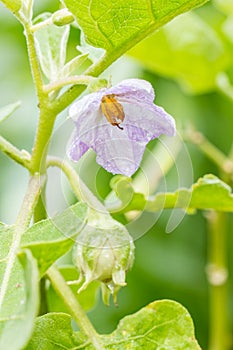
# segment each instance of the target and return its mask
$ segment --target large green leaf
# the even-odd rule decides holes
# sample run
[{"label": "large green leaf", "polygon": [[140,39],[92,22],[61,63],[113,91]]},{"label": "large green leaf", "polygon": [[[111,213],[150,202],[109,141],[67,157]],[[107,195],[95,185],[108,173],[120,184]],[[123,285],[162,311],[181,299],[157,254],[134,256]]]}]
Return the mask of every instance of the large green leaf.
[{"label": "large green leaf", "polygon": [[[121,320],[117,328],[112,334],[101,336],[104,349],[124,350],[128,349],[133,350],[145,349],[182,350],[201,350],[194,336],[194,329],[192,320],[186,309],[176,302],[165,300],[154,302],[143,308],[135,314],[127,316]],[[66,314],[57,314],[53,313],[40,317],[37,321],[33,336],[26,350],[38,350],[38,340],[40,343],[40,349],[53,350],[81,348],[87,350],[95,349],[94,348],[80,332],[74,332],[71,327],[71,317]]]},{"label": "large green leaf", "polygon": [[143,210],[152,212],[159,211],[163,209],[182,208],[188,211],[192,212],[196,209],[201,209],[205,210],[210,209],[227,212],[233,212],[233,197],[230,186],[229,186],[214,175],[209,174],[199,179],[197,183],[193,184],[192,189],[181,188],[172,193],[157,193],[154,197],[146,198],[142,193],[135,193],[129,179],[124,177],[117,177],[112,183],[113,190],[115,191],[117,196],[120,200],[120,204],[113,206],[109,204],[109,209],[113,212],[126,212],[132,210]]},{"label": "large green leaf", "polygon": [[[13,242],[13,227],[1,226],[0,229],[0,283],[1,287],[0,302],[0,349],[3,350],[9,349],[14,350],[20,350],[25,346],[29,339],[33,330],[34,320],[38,311],[39,295],[39,290],[38,286],[39,276],[36,261],[33,257],[30,251],[25,251],[15,258],[8,254]],[[9,260],[13,261],[11,268],[9,268]]]},{"label": "large green leaf", "polygon": [[38,265],[42,276],[46,271],[57,259],[63,255],[70,249],[74,242],[75,238],[84,226],[87,219],[87,206],[83,203],[77,203],[52,219],[46,219],[35,224],[24,233],[21,242],[21,247],[30,249],[38,261]]},{"label": "large green leaf", "polygon": [[194,93],[202,93],[216,89],[216,77],[218,73],[224,70],[229,62],[229,56],[223,42],[215,31],[196,14],[190,12],[175,19],[164,27],[131,50],[130,54],[141,61],[147,69],[178,81],[183,88]]},{"label": "large green leaf", "polygon": [[93,46],[105,49],[107,53],[113,57],[118,57],[141,40],[161,26],[180,14],[205,3],[205,0],[180,0],[174,1],[152,0],[122,0],[114,1],[104,0],[100,1],[96,0],[64,0],[70,11],[75,15],[77,20],[85,35],[86,41]]},{"label": "large green leaf", "polygon": [[[77,291],[81,286],[83,282],[82,281],[77,285],[69,285],[74,294],[77,298],[82,307],[86,310],[90,310],[95,304],[97,295],[97,291],[99,287],[99,282],[93,282],[88,285],[87,288],[80,293],[77,293]],[[61,299],[56,293],[54,289],[51,284],[50,285],[47,291],[47,298],[48,310],[51,312],[62,312],[69,313],[69,311],[66,307],[64,303]],[[66,266],[59,266],[59,270],[66,281],[77,281],[79,277],[78,269],[72,265]]]}]

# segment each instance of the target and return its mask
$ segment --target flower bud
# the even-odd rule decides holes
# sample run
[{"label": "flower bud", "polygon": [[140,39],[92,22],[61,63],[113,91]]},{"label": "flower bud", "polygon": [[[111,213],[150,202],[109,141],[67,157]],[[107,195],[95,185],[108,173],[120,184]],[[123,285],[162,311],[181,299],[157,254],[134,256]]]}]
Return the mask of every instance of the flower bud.
[{"label": "flower bud", "polygon": [[79,292],[86,288],[90,282],[96,280],[102,282],[102,288],[103,300],[105,304],[107,304],[111,293],[116,304],[116,295],[121,286],[126,286],[125,275],[132,265],[134,257],[134,247],[133,240],[124,226],[111,218],[109,214],[101,214],[93,211],[87,225],[85,227],[80,234],[74,247],[73,257],[75,266],[80,270],[80,281],[84,276],[85,280],[78,292]]},{"label": "flower bud", "polygon": [[74,17],[72,13],[70,12],[65,8],[60,10],[59,10],[55,12],[52,16],[52,22],[57,26],[63,26],[72,23],[74,21]]}]

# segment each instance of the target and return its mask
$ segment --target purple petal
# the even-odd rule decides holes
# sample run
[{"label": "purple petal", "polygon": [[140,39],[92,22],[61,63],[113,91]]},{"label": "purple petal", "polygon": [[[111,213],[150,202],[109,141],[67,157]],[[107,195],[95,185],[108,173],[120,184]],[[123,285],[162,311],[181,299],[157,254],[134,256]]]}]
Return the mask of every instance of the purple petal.
[{"label": "purple petal", "polygon": [[[114,87],[107,89],[103,89],[95,93],[86,96],[74,103],[70,109],[69,114],[75,123],[76,129],[68,148],[68,156],[76,162],[90,147],[96,152],[97,156],[96,161],[107,170],[115,174],[122,174],[130,176],[136,171],[140,164],[146,144],[152,139],[164,134],[171,136],[175,135],[175,123],[173,118],[160,107],[153,104],[154,94],[151,84],[145,81],[137,79],[131,79],[123,81]],[[124,129],[122,130],[110,124],[102,113],[100,106],[102,97],[111,94],[115,94],[118,102],[122,104],[125,115],[124,121],[120,124]]]},{"label": "purple petal", "polygon": [[77,161],[81,158],[84,153],[86,153],[89,148],[84,142],[80,141],[79,140],[78,136],[76,131],[75,131],[72,136],[69,144],[67,149],[67,153],[70,159],[74,160],[72,161]]},{"label": "purple petal", "polygon": [[146,145],[146,143],[139,143],[135,141],[130,140],[127,135],[126,131],[115,128],[114,133],[111,132],[111,125],[105,129],[104,133],[106,137],[104,142],[99,142],[99,139],[93,147],[97,155],[96,161],[108,171],[114,174],[122,174],[130,177],[138,168],[140,164]]},{"label": "purple petal", "polygon": [[[138,142],[130,140],[126,131],[127,130],[119,130],[117,127],[113,126],[107,122],[90,128],[83,133],[77,130],[73,136],[72,140],[68,148],[68,156],[74,161],[78,161],[82,155],[91,147],[97,154],[96,161],[108,171],[114,174],[122,174],[127,176],[131,176],[136,171],[140,164],[146,144],[145,142]],[[88,146],[85,144],[88,143]]]},{"label": "purple petal", "polygon": [[107,89],[107,94],[114,94],[119,97],[121,97],[121,100],[127,101],[133,103],[134,101],[137,102],[147,101],[149,103],[153,103],[153,101],[155,97],[154,91],[152,85],[148,82],[144,80],[140,79],[126,79],[128,80],[123,80],[122,82],[111,88]]},{"label": "purple petal", "polygon": [[128,136],[131,140],[135,140],[139,142],[148,142],[152,139],[159,137],[161,134],[165,134],[169,136],[174,136],[176,131],[174,119],[160,107],[153,104],[149,104],[141,103],[141,105],[129,103],[121,103],[124,109],[125,115],[125,120],[121,125],[127,129]]},{"label": "purple petal", "polygon": [[74,121],[75,122],[79,121],[80,122],[90,123],[90,125],[92,125],[96,122],[94,118],[95,118],[95,113],[100,110],[100,106],[102,98],[105,94],[104,90],[99,92],[93,93],[85,96],[74,103],[71,106],[69,110],[69,115]]}]

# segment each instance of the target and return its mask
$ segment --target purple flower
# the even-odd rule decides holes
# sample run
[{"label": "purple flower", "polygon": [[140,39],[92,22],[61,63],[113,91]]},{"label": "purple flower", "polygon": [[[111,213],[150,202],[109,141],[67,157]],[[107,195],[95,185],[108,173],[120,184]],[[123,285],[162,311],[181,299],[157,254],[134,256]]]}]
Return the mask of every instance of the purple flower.
[{"label": "purple flower", "polygon": [[161,108],[153,103],[154,97],[154,92],[151,84],[146,81],[138,79],[129,79],[123,81],[115,86],[110,88],[102,89],[97,92],[87,95],[73,104],[70,108],[69,113],[74,122],[76,127],[69,144],[68,149],[68,156],[74,161],[78,161],[90,147],[97,153],[96,161],[108,171],[114,174],[121,174],[130,176],[138,169],[147,143],[151,140],[158,137],[162,134],[174,137],[176,129],[174,119]]}]

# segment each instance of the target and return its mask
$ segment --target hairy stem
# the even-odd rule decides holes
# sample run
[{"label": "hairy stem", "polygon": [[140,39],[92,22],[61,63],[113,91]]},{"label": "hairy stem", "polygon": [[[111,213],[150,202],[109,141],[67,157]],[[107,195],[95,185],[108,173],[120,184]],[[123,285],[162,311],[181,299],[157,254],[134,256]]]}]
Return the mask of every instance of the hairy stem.
[{"label": "hairy stem", "polygon": [[56,113],[55,115],[52,110],[46,107],[42,109],[41,110],[37,132],[32,153],[31,164],[31,169],[32,173],[35,172],[45,173],[46,171],[46,160],[48,149],[49,144],[53,129],[56,117]]},{"label": "hairy stem", "polygon": [[208,257],[207,274],[209,285],[210,306],[209,321],[210,332],[209,345],[209,350],[228,350],[230,342],[229,322],[228,305],[228,296],[227,281],[228,277],[227,260],[227,241],[228,237],[227,232],[227,216],[228,214],[220,212],[210,212],[207,218],[208,222],[209,234],[208,250],[209,248]]},{"label": "hairy stem", "polygon": [[83,75],[74,76],[76,75],[72,76],[71,76],[48,84],[44,86],[44,89],[43,89],[45,93],[50,93],[50,92],[58,90],[67,85],[71,85],[75,84],[80,85],[89,85],[95,78],[89,76]]},{"label": "hairy stem", "polygon": [[52,285],[57,293],[66,305],[77,324],[80,329],[88,338],[93,345],[97,350],[103,350],[104,348],[101,343],[99,337],[88,318],[82,308],[77,299],[74,295],[70,288],[67,286],[66,282],[63,277],[57,269],[57,268],[53,266],[47,271],[47,275],[50,280]]},{"label": "hairy stem", "polygon": [[43,96],[43,84],[40,67],[39,62],[36,51],[34,36],[31,30],[31,25],[27,23],[24,26],[24,32],[26,37],[28,54],[31,71],[38,97],[40,103]]}]

